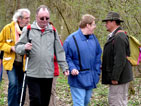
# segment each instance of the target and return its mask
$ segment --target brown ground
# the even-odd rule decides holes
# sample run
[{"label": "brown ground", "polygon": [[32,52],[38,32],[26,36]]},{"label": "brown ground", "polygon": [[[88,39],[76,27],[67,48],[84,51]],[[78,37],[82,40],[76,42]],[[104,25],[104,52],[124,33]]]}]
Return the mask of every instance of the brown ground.
[{"label": "brown ground", "polygon": [[[8,89],[8,81],[9,83],[6,71],[3,71],[3,75],[4,85],[4,93],[6,96],[6,101],[7,101]],[[57,100],[56,101],[57,106],[71,106],[69,105],[68,105],[63,101],[58,98],[60,97],[56,97]],[[24,106],[29,106],[29,100],[28,89],[27,87],[26,98]],[[6,102],[5,106],[8,106],[7,102]]]},{"label": "brown ground", "polygon": [[[4,86],[5,89],[4,92],[7,98],[8,92],[8,81],[9,83],[6,71],[3,71],[3,74]],[[28,90],[27,89],[27,93],[26,96],[27,94],[25,104],[24,106],[29,106],[29,100],[28,96],[29,98],[28,94]],[[5,104],[5,106],[8,106],[8,104]]]}]

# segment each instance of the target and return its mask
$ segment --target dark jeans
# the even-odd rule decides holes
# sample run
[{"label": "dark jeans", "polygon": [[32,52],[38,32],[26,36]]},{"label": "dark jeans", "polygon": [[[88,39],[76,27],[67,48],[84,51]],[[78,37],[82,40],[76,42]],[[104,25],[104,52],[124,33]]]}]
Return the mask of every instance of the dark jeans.
[{"label": "dark jeans", "polygon": [[27,83],[29,90],[30,106],[48,106],[49,104],[51,94],[52,82],[53,78],[39,78],[27,77]]},{"label": "dark jeans", "polygon": [[[23,63],[19,63],[15,62],[14,64],[16,72],[18,84],[17,87],[18,87],[17,92],[18,105],[19,104],[20,104],[21,95],[23,83],[24,74],[23,69]],[[23,90],[22,102],[22,106],[24,105],[26,94],[26,81],[25,79],[25,84],[23,89],[24,91]],[[21,70],[22,70],[22,71],[21,72]]]},{"label": "dark jeans", "polygon": [[10,71],[7,71],[8,78],[9,80],[8,93],[8,106],[18,106],[17,95],[16,96],[17,90],[17,80],[15,68],[13,67],[14,68]]},{"label": "dark jeans", "polygon": [[[8,79],[9,79],[8,94],[8,106],[19,106],[20,102],[21,94],[22,87],[24,72],[23,74],[22,64],[21,66],[19,65],[20,66],[15,65],[15,64],[14,62],[13,69],[11,71],[7,71]],[[25,99],[26,89],[24,89],[23,98],[22,106],[23,106]]]},{"label": "dark jeans", "polygon": [[0,83],[2,81],[3,69],[3,64],[1,62],[0,67]]}]

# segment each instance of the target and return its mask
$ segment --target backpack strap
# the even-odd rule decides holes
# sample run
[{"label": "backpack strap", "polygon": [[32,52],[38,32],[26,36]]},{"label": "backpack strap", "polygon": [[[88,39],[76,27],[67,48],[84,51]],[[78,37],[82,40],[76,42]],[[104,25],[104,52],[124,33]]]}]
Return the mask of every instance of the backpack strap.
[{"label": "backpack strap", "polygon": [[51,21],[50,23],[49,21],[49,24],[51,24],[54,34],[54,37],[56,41],[56,29]]},{"label": "backpack strap", "polygon": [[[29,37],[29,33],[31,29],[31,25],[29,25],[31,24],[27,25],[27,39],[29,43],[31,43],[31,39]],[[30,51],[27,51],[26,54],[27,57],[29,57]]]},{"label": "backpack strap", "polygon": [[48,23],[51,24],[54,34],[54,53],[57,59],[57,57],[55,48],[55,44],[56,36],[57,36],[56,33],[56,29],[53,24],[54,23],[50,22]]},{"label": "backpack strap", "polygon": [[74,41],[77,49],[79,62],[80,70],[78,71],[88,71],[90,69],[82,69],[81,59],[80,54],[80,53],[77,41],[76,40],[75,36],[73,36]]},{"label": "backpack strap", "polygon": [[77,49],[79,62],[80,70],[82,70],[82,68],[81,61],[79,48],[75,37],[73,36],[74,41]]},{"label": "backpack strap", "polygon": [[123,30],[119,30],[115,33],[118,34],[120,32],[124,32],[127,36],[127,32]]}]

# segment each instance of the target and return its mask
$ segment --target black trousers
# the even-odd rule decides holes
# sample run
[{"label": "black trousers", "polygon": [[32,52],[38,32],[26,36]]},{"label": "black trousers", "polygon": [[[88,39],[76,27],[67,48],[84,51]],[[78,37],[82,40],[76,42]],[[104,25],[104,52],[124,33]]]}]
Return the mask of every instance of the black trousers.
[{"label": "black trousers", "polygon": [[29,96],[30,102],[30,106],[48,106],[49,104],[51,94],[52,84],[53,78],[39,78],[27,77],[27,83],[29,90]]}]

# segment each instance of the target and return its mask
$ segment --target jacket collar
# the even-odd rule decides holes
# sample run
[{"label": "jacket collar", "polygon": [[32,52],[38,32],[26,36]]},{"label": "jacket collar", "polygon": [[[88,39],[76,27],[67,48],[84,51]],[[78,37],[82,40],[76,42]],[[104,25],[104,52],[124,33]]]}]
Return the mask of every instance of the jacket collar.
[{"label": "jacket collar", "polygon": [[114,37],[117,32],[118,31],[123,29],[120,27],[118,27],[112,34]]},{"label": "jacket collar", "polygon": [[121,30],[121,27],[119,27],[116,29],[108,35],[107,40],[111,38],[115,35],[118,30]]},{"label": "jacket collar", "polygon": [[[80,28],[78,30],[80,38],[83,40],[87,40],[87,39],[82,32]],[[92,33],[89,37],[89,39],[93,39],[93,35]]]},{"label": "jacket collar", "polygon": [[[42,29],[38,26],[36,21],[35,20],[31,26],[31,28],[39,30],[40,30]],[[46,26],[45,30],[52,30],[52,27],[49,23],[48,26]]]},{"label": "jacket collar", "polygon": [[115,35],[117,32],[118,31],[123,29],[120,27],[119,27],[112,33],[112,37],[108,39],[106,44],[105,45],[112,41],[115,37]]}]

